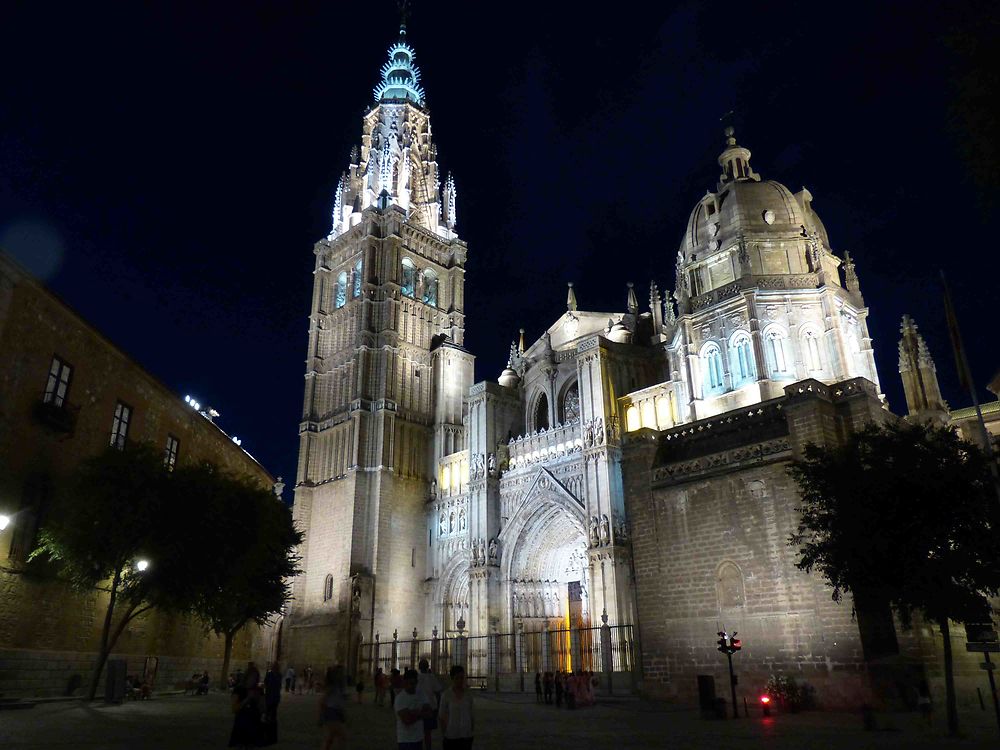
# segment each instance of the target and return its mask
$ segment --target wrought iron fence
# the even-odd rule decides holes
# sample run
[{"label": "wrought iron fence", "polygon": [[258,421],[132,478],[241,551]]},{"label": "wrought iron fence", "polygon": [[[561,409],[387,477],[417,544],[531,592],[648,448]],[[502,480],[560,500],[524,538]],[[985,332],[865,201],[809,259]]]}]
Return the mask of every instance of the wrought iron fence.
[{"label": "wrought iron fence", "polygon": [[453,634],[438,638],[436,629],[432,638],[419,638],[416,631],[408,638],[401,640],[396,632],[391,641],[381,641],[377,633],[375,642],[361,644],[359,650],[358,674],[371,675],[380,667],[387,675],[394,669],[417,668],[419,661],[426,658],[435,673],[445,674],[452,664],[463,664],[470,679],[477,680],[489,677],[552,671],[610,673],[632,672],[638,668],[639,658],[631,624],[582,628],[469,636]]}]

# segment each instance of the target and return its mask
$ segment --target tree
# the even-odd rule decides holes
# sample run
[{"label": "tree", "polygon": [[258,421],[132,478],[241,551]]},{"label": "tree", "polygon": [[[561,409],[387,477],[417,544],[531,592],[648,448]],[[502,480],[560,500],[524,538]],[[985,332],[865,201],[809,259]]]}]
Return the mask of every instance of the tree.
[{"label": "tree", "polygon": [[288,579],[299,573],[295,549],[302,540],[302,534],[295,529],[289,509],[268,490],[249,481],[225,473],[210,464],[179,469],[173,479],[178,501],[199,517],[199,522],[223,532],[214,536],[212,543],[187,550],[199,572],[190,582],[191,612],[203,620],[212,631],[224,639],[224,654],[221,679],[222,688],[226,686],[234,639],[238,632],[249,623],[264,625],[282,611],[290,596]]},{"label": "tree", "polygon": [[[94,698],[108,657],[128,623],[155,606],[170,609],[182,606],[182,593],[176,582],[186,576],[164,553],[173,541],[162,536],[163,519],[170,514],[166,501],[167,477],[161,453],[149,445],[137,444],[120,451],[111,447],[83,464],[67,490],[57,494],[52,510],[39,535],[39,547],[31,554],[32,559],[47,558],[74,588],[88,592],[106,586],[109,594],[94,670],[86,696],[89,700]],[[143,559],[149,567],[139,564]]]},{"label": "tree", "polygon": [[995,538],[1000,521],[987,455],[948,429],[901,422],[882,426],[870,425],[851,436],[843,445],[831,449],[807,445],[802,458],[789,469],[803,494],[799,525],[789,542],[799,548],[798,568],[818,571],[830,582],[836,602],[847,592],[889,604],[908,628],[914,612],[939,624],[942,632],[949,733],[958,733],[949,621],[977,621],[987,609],[985,599],[1000,591],[1000,549]]}]

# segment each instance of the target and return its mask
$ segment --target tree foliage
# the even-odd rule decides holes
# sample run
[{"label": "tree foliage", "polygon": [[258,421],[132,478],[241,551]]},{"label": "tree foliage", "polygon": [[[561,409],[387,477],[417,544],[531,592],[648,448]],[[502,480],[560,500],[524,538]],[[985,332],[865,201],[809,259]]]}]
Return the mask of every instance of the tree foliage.
[{"label": "tree foliage", "polygon": [[986,455],[950,430],[901,422],[883,426],[869,425],[834,449],[806,446],[803,458],[789,469],[803,493],[798,530],[790,540],[800,550],[799,568],[819,571],[832,585],[834,598],[839,600],[843,592],[864,590],[889,602],[906,624],[916,610],[937,621],[944,617],[960,621],[983,615],[983,595],[994,596],[1000,587],[1000,547],[994,538],[1000,519]]},{"label": "tree foliage", "polygon": [[[82,464],[68,491],[60,493],[41,531],[32,559],[48,559],[71,585],[80,590],[108,589],[109,599],[88,698],[95,694],[106,659],[129,622],[150,609],[191,613],[206,621],[213,631],[225,637],[227,659],[236,632],[250,621],[262,624],[282,609],[288,597],[286,578],[298,573],[293,550],[302,537],[294,528],[288,509],[267,490],[247,479],[225,473],[210,464],[182,467],[171,473],[165,469],[162,453],[148,444],[134,444],[122,450],[111,448]],[[136,565],[141,558],[150,564],[141,572]]]}]

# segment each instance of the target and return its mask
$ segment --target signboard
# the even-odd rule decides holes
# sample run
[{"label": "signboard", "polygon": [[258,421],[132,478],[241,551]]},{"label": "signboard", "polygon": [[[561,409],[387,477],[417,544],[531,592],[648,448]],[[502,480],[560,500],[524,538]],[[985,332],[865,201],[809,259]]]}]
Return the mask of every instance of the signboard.
[{"label": "signboard", "polygon": [[998,642],[998,636],[992,622],[984,623],[967,623],[965,626],[967,641],[970,643],[993,643]]},{"label": "signboard", "polygon": [[995,653],[1000,653],[1000,643],[966,643],[966,649],[968,652]]}]

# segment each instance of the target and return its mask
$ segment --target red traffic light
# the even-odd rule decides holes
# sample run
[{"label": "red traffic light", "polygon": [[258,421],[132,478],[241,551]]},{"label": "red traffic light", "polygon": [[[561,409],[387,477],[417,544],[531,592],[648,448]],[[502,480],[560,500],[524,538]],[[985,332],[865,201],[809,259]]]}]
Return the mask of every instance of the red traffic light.
[{"label": "red traffic light", "polygon": [[771,699],[768,695],[764,695],[760,697],[760,702],[765,705],[770,703]]}]

